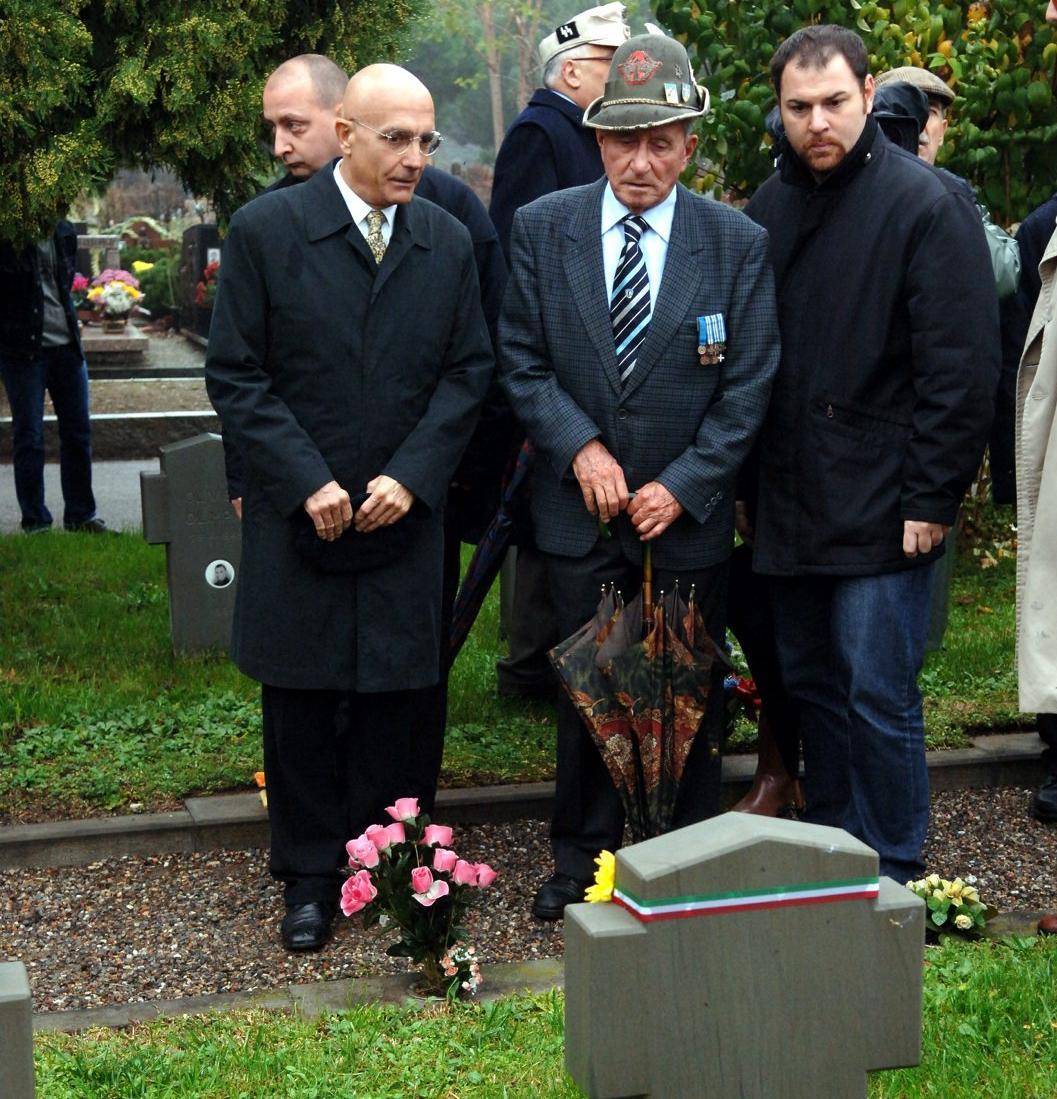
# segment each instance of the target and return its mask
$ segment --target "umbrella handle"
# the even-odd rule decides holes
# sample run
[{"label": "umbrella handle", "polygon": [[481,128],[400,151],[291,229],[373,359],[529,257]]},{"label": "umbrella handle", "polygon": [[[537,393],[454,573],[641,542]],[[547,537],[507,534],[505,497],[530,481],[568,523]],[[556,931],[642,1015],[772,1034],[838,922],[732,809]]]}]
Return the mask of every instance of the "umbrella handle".
[{"label": "umbrella handle", "polygon": [[645,542],[643,549],[643,581],[642,586],[643,620],[644,626],[651,627],[654,620],[652,546],[651,542]]}]

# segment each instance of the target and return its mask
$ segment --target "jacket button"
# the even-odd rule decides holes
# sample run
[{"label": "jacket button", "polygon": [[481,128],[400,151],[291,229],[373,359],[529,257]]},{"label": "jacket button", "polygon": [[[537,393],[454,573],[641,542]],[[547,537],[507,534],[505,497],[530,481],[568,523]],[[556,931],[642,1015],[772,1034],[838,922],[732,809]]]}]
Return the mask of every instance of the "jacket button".
[{"label": "jacket button", "polygon": [[629,414],[626,408],[618,408],[618,420],[626,420]]},{"label": "jacket button", "polygon": [[835,415],[834,410],[832,404],[827,404],[826,409],[826,417],[832,419]]}]

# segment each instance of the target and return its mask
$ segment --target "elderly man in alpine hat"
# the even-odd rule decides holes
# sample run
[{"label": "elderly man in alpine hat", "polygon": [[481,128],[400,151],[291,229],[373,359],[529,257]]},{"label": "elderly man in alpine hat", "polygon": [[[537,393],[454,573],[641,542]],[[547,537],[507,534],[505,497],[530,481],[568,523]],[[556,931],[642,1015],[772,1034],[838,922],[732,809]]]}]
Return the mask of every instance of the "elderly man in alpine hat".
[{"label": "elderly man in alpine hat", "polygon": [[[500,320],[501,380],[538,453],[532,483],[532,512],[538,544],[545,556],[563,635],[570,634],[593,614],[602,584],[615,583],[629,600],[640,585],[643,542],[652,542],[656,587],[695,586],[708,628],[718,639],[723,627],[727,560],[733,545],[734,479],[764,415],[780,351],[766,234],[737,211],[694,195],[676,182],[698,144],[689,126],[708,109],[708,94],[695,83],[684,46],[661,34],[632,37],[616,51],[604,94],[585,111],[584,124],[596,130],[606,176],[595,183],[546,196],[517,211],[510,238],[511,279]],[[556,802],[551,833],[556,870],[537,892],[532,912],[541,919],[559,918],[566,904],[581,899],[600,849],[620,846],[623,809],[596,748],[571,705],[563,700],[559,709]],[[718,802],[719,759],[709,754],[707,730],[720,717],[718,688],[687,764],[675,820],[677,827],[713,814]],[[599,521],[612,528],[612,538],[601,536]]]}]

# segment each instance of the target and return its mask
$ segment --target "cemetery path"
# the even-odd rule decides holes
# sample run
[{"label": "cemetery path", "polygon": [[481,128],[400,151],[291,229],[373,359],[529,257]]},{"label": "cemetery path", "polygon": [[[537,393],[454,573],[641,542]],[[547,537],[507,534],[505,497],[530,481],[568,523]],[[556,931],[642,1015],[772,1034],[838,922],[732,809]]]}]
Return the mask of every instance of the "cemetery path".
[{"label": "cemetery path", "polygon": [[[287,984],[404,971],[405,962],[384,957],[384,943],[362,931],[356,921],[338,917],[336,940],[318,955],[291,956],[278,945],[278,922],[282,915],[281,892],[268,876],[264,850],[121,858],[76,868],[0,871],[0,953],[26,962],[38,1011],[55,1011],[222,992],[265,990]],[[949,878],[974,874],[984,901],[1003,909],[1040,910],[1057,908],[1057,826],[1040,825],[1027,816],[1029,789],[1006,788],[934,794],[932,826],[926,852],[927,868]],[[455,848],[467,858],[491,862],[501,874],[469,919],[470,935],[486,964],[560,956],[563,951],[563,927],[540,924],[527,914],[532,891],[551,866],[546,824],[538,821],[457,827]]]}]

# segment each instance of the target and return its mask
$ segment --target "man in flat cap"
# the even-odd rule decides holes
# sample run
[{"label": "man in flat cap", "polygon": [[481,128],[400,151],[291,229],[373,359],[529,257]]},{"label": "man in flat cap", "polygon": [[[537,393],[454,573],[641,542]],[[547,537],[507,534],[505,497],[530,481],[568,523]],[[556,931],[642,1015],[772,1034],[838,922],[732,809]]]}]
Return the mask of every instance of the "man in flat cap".
[{"label": "man in flat cap", "polygon": [[[780,351],[766,234],[737,211],[695,195],[677,183],[698,143],[689,126],[708,109],[707,92],[695,83],[684,46],[660,33],[633,37],[616,51],[604,94],[590,105],[583,121],[596,132],[606,176],[595,183],[546,196],[517,212],[510,240],[511,278],[500,321],[501,380],[537,451],[531,506],[538,545],[545,556],[563,637],[593,616],[603,584],[614,583],[629,601],[640,585],[644,542],[652,542],[655,587],[695,589],[710,634],[722,640],[727,562],[733,546],[734,479],[764,415]],[[624,812],[601,758],[571,703],[563,699],[559,707],[556,800],[551,834],[556,870],[536,894],[532,912],[544,920],[560,917],[566,904],[580,900],[599,851],[620,846]],[[720,765],[716,746],[721,715],[721,674],[718,666],[710,703],[687,764],[676,808],[676,828],[717,811]],[[598,522],[609,524],[613,536],[604,538]]]},{"label": "man in flat cap", "polygon": [[262,684],[263,739],[271,839],[270,872],[285,884],[284,946],[292,950],[318,949],[328,938],[340,886],[345,842],[382,816],[385,805],[407,792],[440,677],[443,517],[451,477],[471,433],[492,372],[492,351],[480,300],[472,243],[467,229],[439,207],[414,195],[426,162],[439,145],[432,98],[417,77],[394,65],[370,65],[349,80],[336,125],[341,157],[300,184],[260,196],[234,214],[227,237],[206,362],[207,391],[245,464],[241,574],[236,598],[232,655],[239,669]]},{"label": "man in flat cap", "polygon": [[[507,256],[513,216],[520,207],[553,191],[594,182],[603,175],[603,164],[594,132],[582,125],[583,110],[602,94],[613,53],[629,36],[622,3],[610,3],[583,11],[552,30],[540,43],[538,49],[544,84],[512,123],[498,152],[489,212]],[[510,653],[497,664],[497,685],[501,694],[551,696],[555,684],[546,653],[559,640],[544,562],[535,546],[527,522],[519,528],[510,615],[506,625]]]}]

